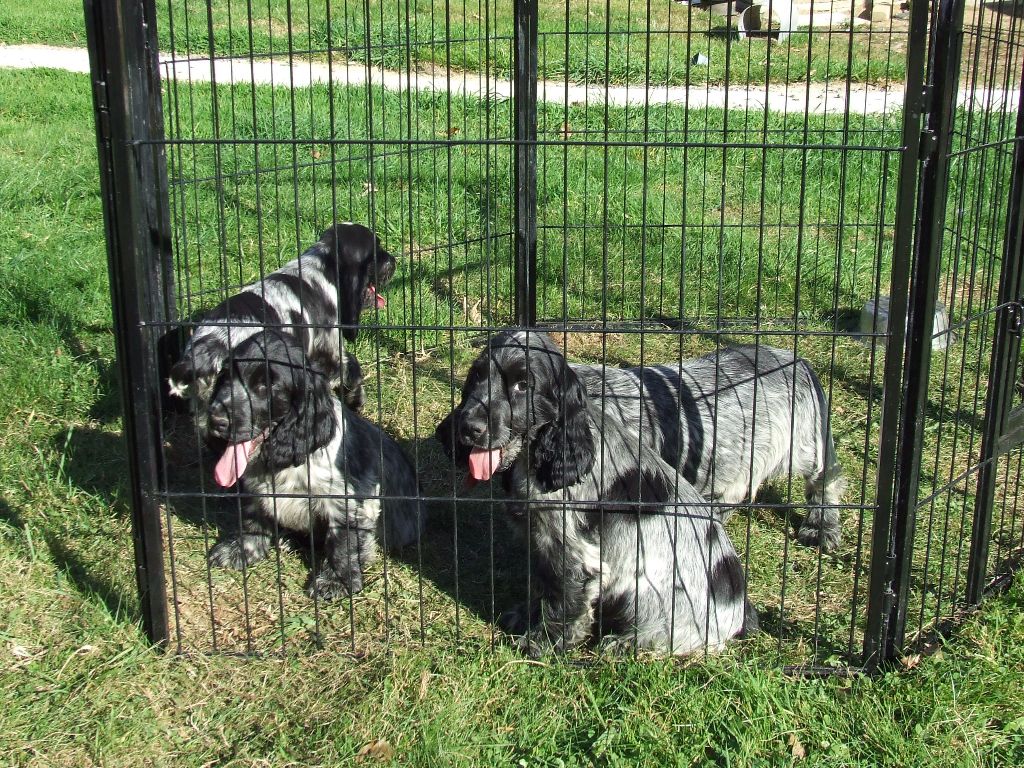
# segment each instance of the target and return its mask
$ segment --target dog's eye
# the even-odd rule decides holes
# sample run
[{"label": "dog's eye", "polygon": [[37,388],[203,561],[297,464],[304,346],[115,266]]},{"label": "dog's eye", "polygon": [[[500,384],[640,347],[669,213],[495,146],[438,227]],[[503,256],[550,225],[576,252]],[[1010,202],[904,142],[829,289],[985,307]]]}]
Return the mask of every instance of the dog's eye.
[{"label": "dog's eye", "polygon": [[528,388],[528,382],[524,380],[515,383],[513,387],[513,391],[520,393],[526,392]]}]

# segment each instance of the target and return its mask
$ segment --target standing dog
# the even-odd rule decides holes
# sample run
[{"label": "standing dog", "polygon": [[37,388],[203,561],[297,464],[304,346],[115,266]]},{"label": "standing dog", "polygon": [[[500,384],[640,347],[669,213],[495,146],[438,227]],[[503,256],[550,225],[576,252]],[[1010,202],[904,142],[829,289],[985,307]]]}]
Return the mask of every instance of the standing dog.
[{"label": "standing dog", "polygon": [[840,503],[844,485],[830,427],[827,401],[820,382],[808,363],[787,351],[761,345],[731,347],[675,366],[663,365],[623,369],[581,364],[571,366],[592,398],[602,398],[605,410],[627,424],[637,425],[643,441],[685,477],[708,500],[728,506],[756,498],[759,487],[775,478],[795,475],[804,479],[808,511],[797,533],[801,543],[830,552],[838,547],[841,537],[840,516],[835,506]]},{"label": "standing dog", "polygon": [[351,342],[357,338],[360,311],[373,306],[384,307],[386,302],[380,291],[395,273],[396,260],[383,246],[371,230],[359,224],[341,223],[324,230],[319,241],[294,260],[247,287],[208,312],[190,338],[179,361],[171,368],[169,382],[171,394],[181,397],[192,395],[201,414],[209,401],[215,380],[233,350],[266,327],[286,329],[298,337],[307,354],[329,376],[333,387],[342,389],[346,403],[357,411],[364,402],[361,371],[354,356],[344,351],[340,336]]},{"label": "standing dog", "polygon": [[209,438],[224,445],[213,475],[218,486],[230,487],[238,483],[247,497],[241,531],[215,544],[209,555],[210,564],[238,568],[257,562],[268,554],[277,527],[320,534],[323,560],[308,583],[307,594],[327,600],[362,590],[364,569],[376,557],[378,541],[390,550],[417,541],[421,528],[422,514],[413,466],[395,442],[374,425],[352,412],[332,393],[325,374],[310,361],[294,336],[270,330],[261,330],[241,345],[216,379],[207,412]]},{"label": "standing dog", "polygon": [[698,493],[650,448],[640,446],[636,431],[590,396],[579,377],[546,335],[521,331],[496,335],[470,368],[459,406],[438,426],[437,437],[452,454],[466,461],[472,478],[482,481],[502,473],[508,492],[519,501],[516,514],[528,530],[540,587],[540,599],[530,606],[504,614],[500,622],[532,656],[577,646],[595,634],[615,648],[642,648],[677,654],[717,648],[756,623],[756,615],[747,603],[744,572],[726,532]]}]

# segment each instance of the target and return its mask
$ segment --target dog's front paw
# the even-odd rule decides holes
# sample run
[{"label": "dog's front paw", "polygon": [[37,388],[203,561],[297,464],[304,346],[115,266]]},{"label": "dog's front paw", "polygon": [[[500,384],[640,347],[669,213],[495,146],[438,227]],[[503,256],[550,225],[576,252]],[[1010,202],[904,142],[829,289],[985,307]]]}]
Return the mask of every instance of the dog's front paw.
[{"label": "dog's front paw", "polygon": [[637,638],[632,634],[611,634],[603,637],[598,644],[598,652],[603,655],[618,657],[636,654],[638,647]]},{"label": "dog's front paw", "polygon": [[524,634],[513,637],[513,645],[531,658],[538,659],[549,655],[562,653],[578,644],[558,628],[549,628],[542,625],[535,627]]},{"label": "dog's front paw", "polygon": [[211,566],[240,570],[257,562],[265,557],[269,546],[269,538],[259,536],[236,536],[219,541],[210,551],[208,555],[208,561]]},{"label": "dog's front paw", "polygon": [[351,382],[344,382],[342,388],[343,402],[354,412],[359,412],[364,408],[366,397],[361,379],[353,383]]},{"label": "dog's front paw", "polygon": [[358,594],[363,588],[363,582],[362,575],[357,572],[350,574],[345,578],[332,569],[324,568],[314,575],[312,573],[305,589],[308,597],[326,602]]},{"label": "dog's front paw", "polygon": [[823,553],[834,553],[838,549],[841,539],[841,531],[837,513],[833,510],[811,509],[801,525],[797,533],[798,541],[805,546],[812,548],[820,548]]},{"label": "dog's front paw", "polygon": [[532,627],[539,626],[541,619],[539,602],[535,601],[532,605],[524,603],[502,613],[498,619],[498,626],[505,633],[511,635],[524,635]]}]

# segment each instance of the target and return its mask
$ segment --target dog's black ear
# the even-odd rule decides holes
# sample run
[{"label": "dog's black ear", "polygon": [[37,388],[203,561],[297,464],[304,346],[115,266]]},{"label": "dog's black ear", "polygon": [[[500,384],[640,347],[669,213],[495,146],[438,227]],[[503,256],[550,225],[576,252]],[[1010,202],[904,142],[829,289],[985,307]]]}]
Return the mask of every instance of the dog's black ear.
[{"label": "dog's black ear", "polygon": [[308,394],[306,401],[306,409],[311,409],[308,415],[311,426],[308,430],[310,434],[311,451],[326,446],[333,438],[336,427],[336,420],[333,395],[328,378],[325,374],[312,368],[304,372],[307,378],[306,387]]},{"label": "dog's black ear", "polygon": [[576,375],[566,364],[557,374],[561,382],[556,388],[559,417],[540,429],[533,443],[534,473],[541,491],[550,492],[574,485],[589,473],[595,460],[595,447],[594,438],[587,414],[587,395],[582,383]]},{"label": "dog's black ear", "polygon": [[440,442],[448,457],[452,458],[455,446],[454,439],[454,430],[453,426],[455,419],[456,413],[453,409],[435,428],[435,438]]},{"label": "dog's black ear", "polygon": [[367,284],[364,266],[350,264],[339,255],[339,262],[342,267],[338,285],[339,317],[343,327],[342,334],[347,341],[352,342],[357,339],[360,316],[363,309]]},{"label": "dog's black ear", "polygon": [[468,458],[470,449],[456,440],[455,426],[459,413],[457,406],[453,411],[446,416],[438,425],[435,430],[435,437],[441,444],[448,458],[464,465]]},{"label": "dog's black ear", "polygon": [[312,365],[308,365],[305,370],[293,370],[293,384],[291,394],[291,403],[288,413],[278,424],[267,443],[270,454],[269,463],[274,469],[302,465],[309,454],[329,444],[337,427],[334,409],[334,399],[326,376]]}]

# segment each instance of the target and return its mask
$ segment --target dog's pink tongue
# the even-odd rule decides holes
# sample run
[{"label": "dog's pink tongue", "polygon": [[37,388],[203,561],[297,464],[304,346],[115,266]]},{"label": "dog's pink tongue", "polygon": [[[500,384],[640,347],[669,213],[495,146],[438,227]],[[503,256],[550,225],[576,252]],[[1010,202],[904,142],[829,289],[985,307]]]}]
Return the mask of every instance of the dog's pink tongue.
[{"label": "dog's pink tongue", "polygon": [[382,309],[386,306],[386,297],[382,294],[378,293],[374,285],[370,284],[368,288],[369,293],[374,297],[376,303],[376,307]]},{"label": "dog's pink tongue", "polygon": [[250,440],[228,446],[214,468],[214,479],[217,484],[226,488],[235,484],[245,471],[250,457],[255,446],[255,440]]},{"label": "dog's pink tongue", "polygon": [[475,480],[482,481],[489,480],[497,469],[500,464],[501,458],[501,453],[500,449],[487,450],[475,448],[470,450],[469,461],[469,468],[470,474]]}]

